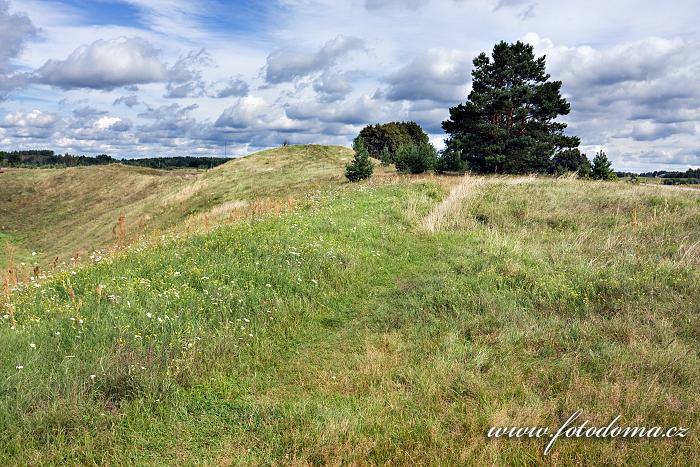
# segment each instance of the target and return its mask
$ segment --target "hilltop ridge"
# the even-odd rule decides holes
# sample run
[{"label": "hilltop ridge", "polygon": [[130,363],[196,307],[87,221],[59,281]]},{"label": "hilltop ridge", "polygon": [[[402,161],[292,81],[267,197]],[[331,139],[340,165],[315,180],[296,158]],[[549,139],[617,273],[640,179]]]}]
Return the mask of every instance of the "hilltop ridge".
[{"label": "hilltop ridge", "polygon": [[[300,145],[270,149],[236,159],[207,171],[150,169],[119,164],[52,169],[5,169],[0,182],[0,241],[10,242],[15,261],[38,261],[45,265],[58,257],[60,262],[111,245],[118,241],[129,241],[143,233],[166,230],[185,223],[194,216],[212,214],[218,222],[254,204],[295,197],[306,191],[341,184],[344,180],[342,168],[353,152],[348,148],[336,146]],[[0,248],[0,266],[8,259],[6,248]]]}]

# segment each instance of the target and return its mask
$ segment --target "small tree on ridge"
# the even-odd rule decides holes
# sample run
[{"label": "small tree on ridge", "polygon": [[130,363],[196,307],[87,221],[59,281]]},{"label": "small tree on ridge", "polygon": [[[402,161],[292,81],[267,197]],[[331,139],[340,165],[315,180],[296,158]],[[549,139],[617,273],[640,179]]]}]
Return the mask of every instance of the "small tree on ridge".
[{"label": "small tree on ridge", "polygon": [[591,170],[591,178],[598,180],[616,180],[617,176],[613,170],[611,166],[612,165],[604,151],[601,151],[597,153],[593,160],[593,166]]},{"label": "small tree on ridge", "polygon": [[353,148],[355,152],[354,159],[346,165],[346,177],[349,181],[354,182],[371,177],[373,173],[373,165],[370,159],[369,154],[362,139],[363,138],[357,138],[353,144]]}]

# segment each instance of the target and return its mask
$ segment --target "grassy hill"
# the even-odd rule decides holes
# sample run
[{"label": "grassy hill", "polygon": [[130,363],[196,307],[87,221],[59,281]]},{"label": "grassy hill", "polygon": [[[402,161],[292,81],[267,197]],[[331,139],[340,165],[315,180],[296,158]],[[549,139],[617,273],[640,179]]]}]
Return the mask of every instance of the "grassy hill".
[{"label": "grassy hill", "polygon": [[[616,464],[620,463],[688,465],[700,455],[695,429],[700,421],[700,192],[615,183],[529,177],[385,178],[302,196],[292,211],[233,224],[181,239],[171,234],[158,243],[122,252],[101,262],[63,273],[8,297],[0,332],[0,464],[325,464]],[[549,426],[555,429],[579,407],[593,424],[605,425],[620,413],[622,426],[690,426],[688,438],[668,440],[615,440],[561,439],[546,459],[543,440],[488,440],[484,433],[493,425]],[[209,207],[200,190],[183,202],[204,213]],[[208,187],[228,186],[224,173],[208,172]],[[234,187],[218,201],[240,197]],[[256,180],[247,180],[249,195],[257,189]]]},{"label": "grassy hill", "polygon": [[[343,180],[342,167],[352,153],[349,148],[308,145],[286,147],[265,151],[235,160],[205,172],[181,170],[165,171],[120,165],[81,167],[65,169],[7,169],[0,177],[0,243],[10,242],[15,248],[15,261],[38,262],[44,267],[58,257],[61,263],[76,255],[83,256],[97,249],[132,240],[139,235],[157,230],[164,231],[177,227],[195,228],[206,221],[214,223],[250,210],[261,210],[311,189],[338,185]],[[0,245],[0,265],[7,264],[7,250]]]}]

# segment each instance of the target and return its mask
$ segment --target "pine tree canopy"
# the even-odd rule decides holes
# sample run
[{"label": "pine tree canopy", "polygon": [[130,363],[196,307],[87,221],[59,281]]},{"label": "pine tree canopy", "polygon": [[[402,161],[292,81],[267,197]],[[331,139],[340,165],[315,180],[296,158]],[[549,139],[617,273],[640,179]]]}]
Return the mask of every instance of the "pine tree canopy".
[{"label": "pine tree canopy", "polygon": [[481,172],[522,173],[545,172],[550,166],[552,157],[559,151],[577,147],[580,142],[579,138],[564,135],[566,124],[555,121],[558,116],[570,113],[570,104],[561,95],[561,81],[551,81],[545,70],[545,56],[536,58],[532,46],[519,41],[513,44],[501,42],[494,47],[491,57],[483,53],[474,59],[474,69],[472,73],[472,89],[466,102],[450,109],[450,118],[441,124],[448,136],[446,143],[448,149],[460,152],[472,170]]}]

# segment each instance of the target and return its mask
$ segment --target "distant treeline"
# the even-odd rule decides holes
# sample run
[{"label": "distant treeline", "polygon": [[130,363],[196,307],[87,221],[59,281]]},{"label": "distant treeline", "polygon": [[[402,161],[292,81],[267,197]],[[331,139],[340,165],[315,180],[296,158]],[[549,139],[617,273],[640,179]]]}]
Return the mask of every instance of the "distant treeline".
[{"label": "distant treeline", "polygon": [[225,163],[231,160],[231,158],[182,156],[177,156],[173,157],[159,157],[153,158],[131,159],[114,160],[114,162],[118,162],[123,164],[162,169],[190,168],[195,169],[209,169]]},{"label": "distant treeline", "polygon": [[639,177],[669,178],[691,178],[700,179],[700,168],[698,169],[689,169],[685,172],[671,171],[660,171],[648,172],[640,174]]},{"label": "distant treeline", "polygon": [[183,156],[171,157],[162,157],[131,159],[117,159],[105,154],[94,156],[63,154],[65,155],[56,154],[51,150],[27,150],[25,151],[14,151],[8,152],[0,151],[0,166],[23,167],[67,167],[101,165],[116,163],[144,167],[166,169],[186,168],[199,169],[209,169],[227,162],[232,158]]},{"label": "distant treeline", "polygon": [[677,185],[700,184],[700,169],[689,169],[685,172],[675,171],[655,171],[638,174],[630,172],[619,172],[616,174],[620,177],[641,178],[658,178],[663,179],[663,183],[667,185]]}]

